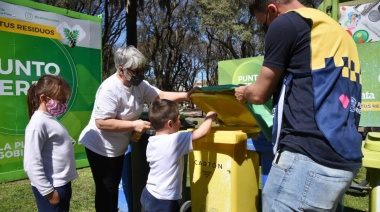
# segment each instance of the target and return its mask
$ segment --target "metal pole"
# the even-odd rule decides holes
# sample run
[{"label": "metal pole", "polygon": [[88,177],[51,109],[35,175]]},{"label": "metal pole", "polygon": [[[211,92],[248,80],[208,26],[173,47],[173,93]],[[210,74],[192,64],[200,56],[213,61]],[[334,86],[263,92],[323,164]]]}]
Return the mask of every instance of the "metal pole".
[{"label": "metal pole", "polygon": [[[201,79],[202,77],[201,81],[202,79],[201,83],[202,89],[203,87],[203,70],[201,73]],[[202,116],[203,118],[203,110],[201,114]]]}]

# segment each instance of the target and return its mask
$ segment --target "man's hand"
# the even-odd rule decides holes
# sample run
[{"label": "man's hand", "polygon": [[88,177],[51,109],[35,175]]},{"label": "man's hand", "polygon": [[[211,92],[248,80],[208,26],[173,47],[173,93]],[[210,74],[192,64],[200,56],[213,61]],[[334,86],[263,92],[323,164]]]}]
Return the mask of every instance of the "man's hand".
[{"label": "man's hand", "polygon": [[242,86],[235,88],[235,96],[237,100],[241,103],[243,103],[247,102],[247,101],[244,96],[244,92],[247,87],[248,86]]}]

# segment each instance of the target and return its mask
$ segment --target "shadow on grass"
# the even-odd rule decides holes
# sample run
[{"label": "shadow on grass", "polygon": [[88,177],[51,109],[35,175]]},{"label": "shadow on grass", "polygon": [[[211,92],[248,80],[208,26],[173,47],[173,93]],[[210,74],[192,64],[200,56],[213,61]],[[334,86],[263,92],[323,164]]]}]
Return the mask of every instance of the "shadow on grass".
[{"label": "shadow on grass", "polygon": [[345,193],[348,195],[350,195],[354,197],[364,197],[368,195],[369,195],[369,191],[364,191],[358,192],[360,191],[356,192],[348,191]]},{"label": "shadow on grass", "polygon": [[354,209],[349,207],[344,207],[344,212],[363,212],[363,210]]}]

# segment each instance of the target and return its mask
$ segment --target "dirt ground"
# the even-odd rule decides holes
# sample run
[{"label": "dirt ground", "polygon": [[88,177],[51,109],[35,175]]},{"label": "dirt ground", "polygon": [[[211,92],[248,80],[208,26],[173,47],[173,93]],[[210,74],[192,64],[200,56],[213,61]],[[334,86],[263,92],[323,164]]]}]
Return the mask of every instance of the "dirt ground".
[{"label": "dirt ground", "polygon": [[204,114],[203,114],[201,110],[197,108],[196,109],[186,108],[187,109],[183,109],[182,112],[185,114],[186,118],[202,118]]},{"label": "dirt ground", "polygon": [[[185,119],[186,121],[189,125],[184,128],[186,128],[191,127],[189,126],[197,128],[204,120],[204,118],[206,114],[203,112],[198,108],[193,109],[187,108],[185,109],[183,109],[182,112],[185,116]],[[215,120],[212,124],[213,127],[216,127],[221,125],[216,121]]]}]

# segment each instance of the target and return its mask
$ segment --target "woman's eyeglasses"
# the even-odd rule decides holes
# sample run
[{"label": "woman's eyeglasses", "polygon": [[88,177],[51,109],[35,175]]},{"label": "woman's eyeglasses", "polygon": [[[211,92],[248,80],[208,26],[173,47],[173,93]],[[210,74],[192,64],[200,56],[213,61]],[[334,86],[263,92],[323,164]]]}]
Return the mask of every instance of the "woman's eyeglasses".
[{"label": "woman's eyeglasses", "polygon": [[131,76],[135,77],[144,75],[146,70],[146,68],[142,68],[133,70],[128,68],[127,69],[127,73]]}]

